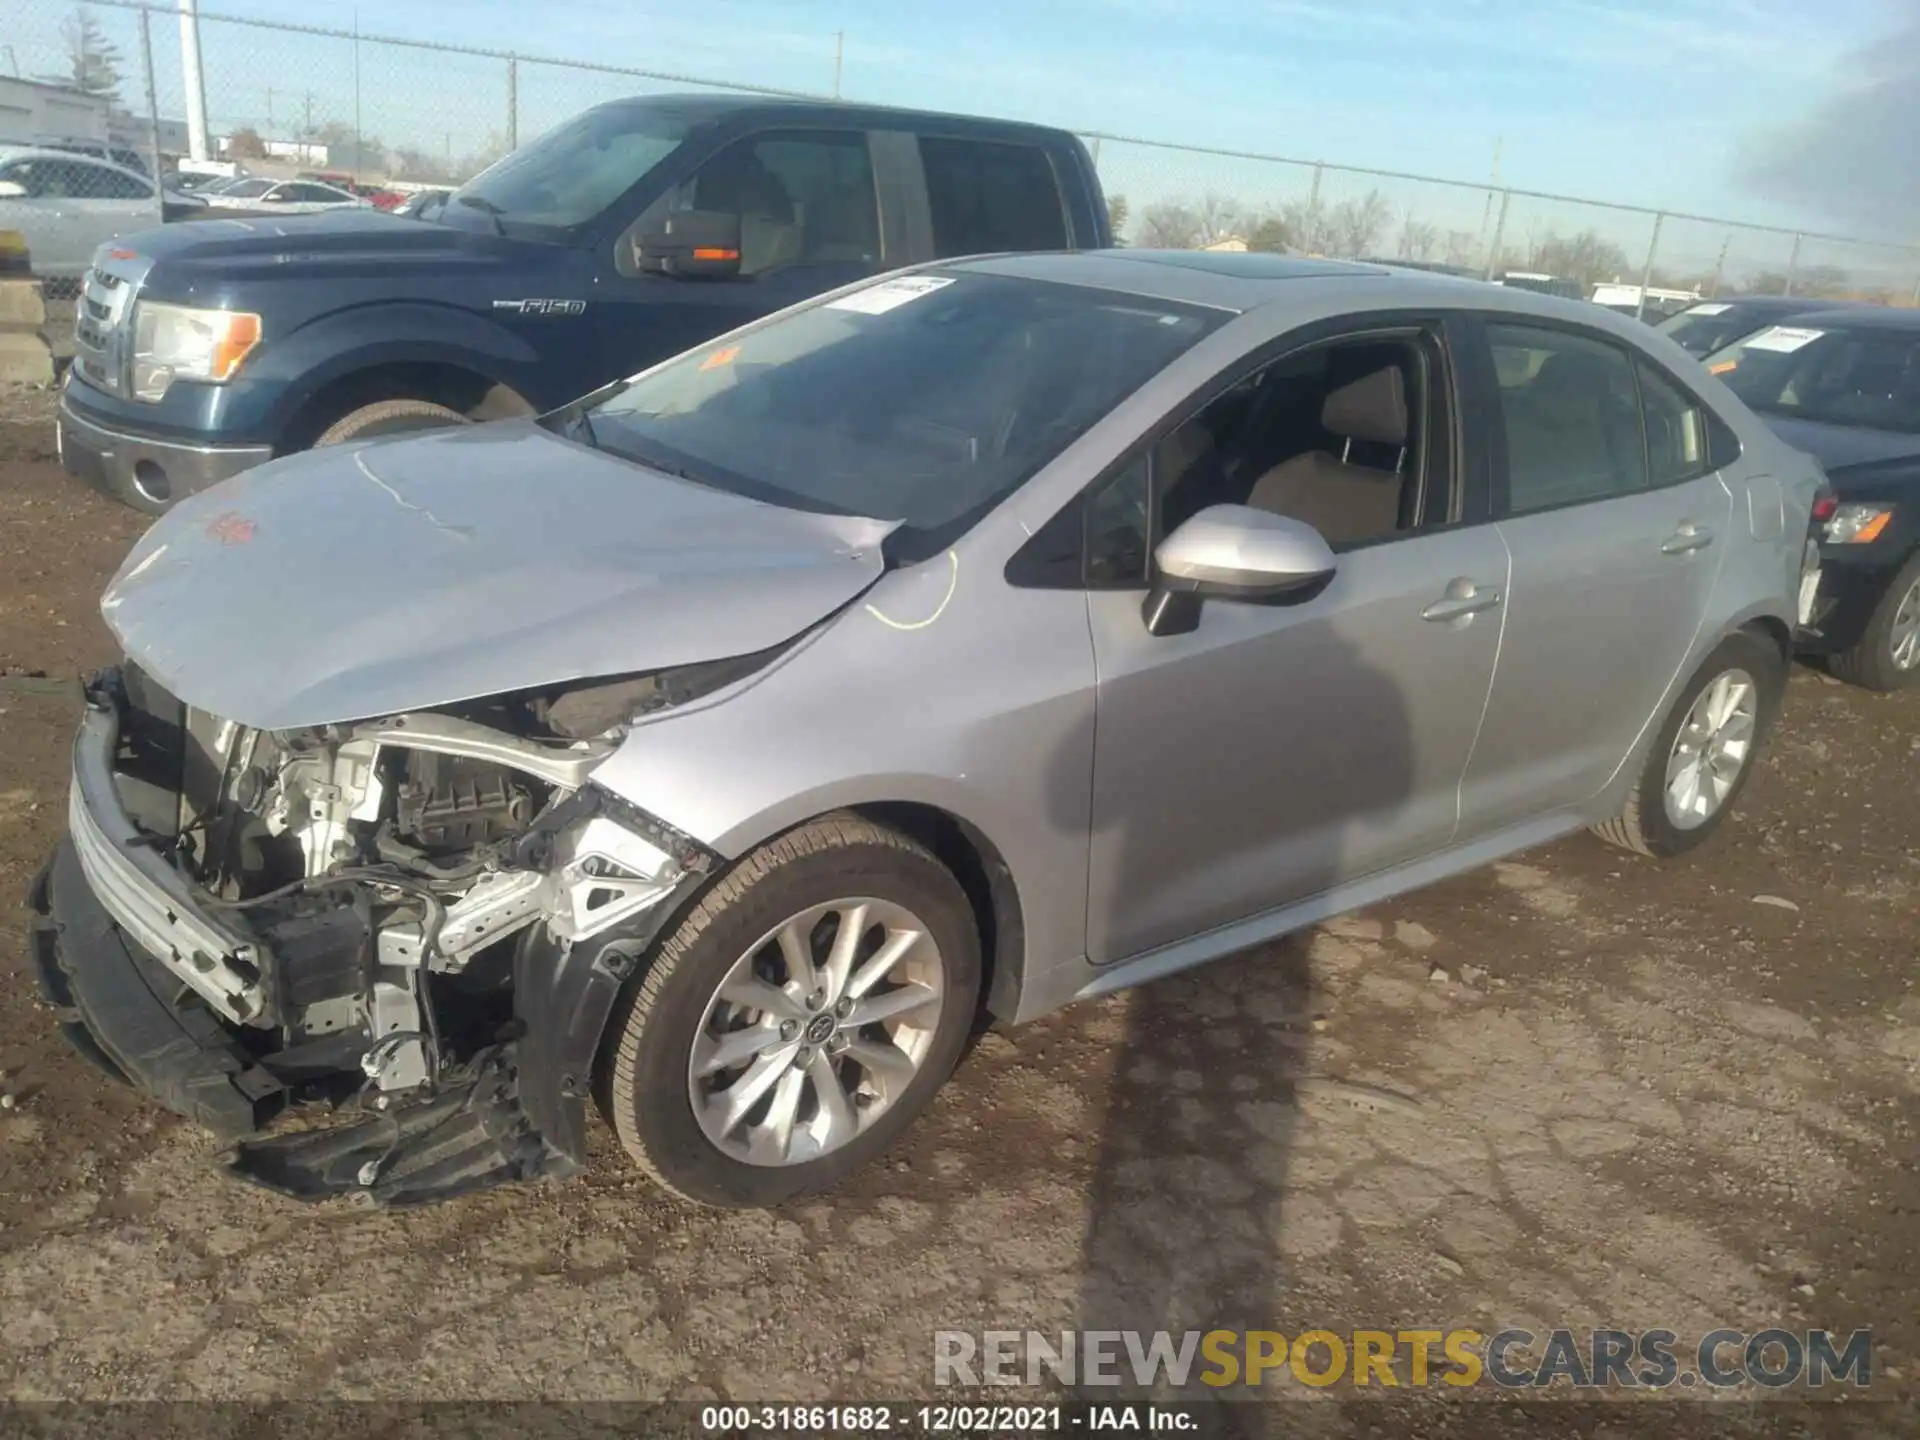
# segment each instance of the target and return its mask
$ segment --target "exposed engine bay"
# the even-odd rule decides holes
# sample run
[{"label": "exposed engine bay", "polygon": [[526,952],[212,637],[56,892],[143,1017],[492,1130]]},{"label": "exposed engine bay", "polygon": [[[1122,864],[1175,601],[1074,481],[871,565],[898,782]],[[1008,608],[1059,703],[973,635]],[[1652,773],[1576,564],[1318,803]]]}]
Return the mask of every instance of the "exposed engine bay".
[{"label": "exposed engine bay", "polygon": [[[505,1178],[567,1171],[583,1160],[582,1103],[590,1085],[591,1049],[614,993],[672,907],[662,903],[696,885],[717,857],[588,781],[636,717],[708,692],[759,667],[764,655],[665,672],[356,723],[277,733],[250,729],[187,707],[134,666],[94,678],[88,699],[118,718],[111,787],[142,846],[191,884],[191,909],[227,943],[199,946],[175,939],[173,910],[142,925],[151,896],[115,902],[115,871],[82,839],[99,828],[75,826],[77,853],[89,881],[178,1008],[210,1011],[237,1054],[261,1125],[297,1101],[318,1100],[370,1111],[357,1128],[242,1142],[234,1169],[304,1199],[351,1191],[381,1203],[416,1203]],[[545,1104],[527,1095],[521,1072],[530,1062],[544,1067]],[[105,1047],[113,1069],[133,1070],[125,1040]],[[84,992],[84,976],[67,974],[50,988]],[[94,1033],[106,1027],[76,1002]]]}]

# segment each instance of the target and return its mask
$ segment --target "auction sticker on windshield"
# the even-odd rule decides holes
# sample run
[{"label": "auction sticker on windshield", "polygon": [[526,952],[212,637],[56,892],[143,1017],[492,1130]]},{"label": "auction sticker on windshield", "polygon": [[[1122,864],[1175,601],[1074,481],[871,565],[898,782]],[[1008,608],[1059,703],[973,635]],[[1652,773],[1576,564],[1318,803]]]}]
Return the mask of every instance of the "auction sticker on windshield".
[{"label": "auction sticker on windshield", "polygon": [[1731,308],[1730,304],[1724,303],[1708,303],[1704,304],[1697,304],[1691,307],[1689,313],[1696,316],[1710,317],[1722,314]]},{"label": "auction sticker on windshield", "polygon": [[1745,349],[1791,353],[1820,338],[1826,333],[1822,330],[1792,327],[1774,326],[1745,342]]},{"label": "auction sticker on windshield", "polygon": [[953,283],[952,277],[910,276],[889,279],[828,304],[826,308],[875,315],[882,314]]}]

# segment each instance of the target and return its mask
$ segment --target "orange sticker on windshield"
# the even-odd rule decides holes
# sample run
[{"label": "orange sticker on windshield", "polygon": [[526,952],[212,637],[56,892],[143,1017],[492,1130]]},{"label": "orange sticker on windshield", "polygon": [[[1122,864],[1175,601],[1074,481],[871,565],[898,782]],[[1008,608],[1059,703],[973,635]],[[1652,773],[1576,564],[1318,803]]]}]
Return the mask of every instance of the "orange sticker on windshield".
[{"label": "orange sticker on windshield", "polygon": [[739,353],[739,346],[731,346],[714,352],[701,363],[700,370],[707,371],[722,368],[732,363]]},{"label": "orange sticker on windshield", "polygon": [[1723,374],[1735,370],[1738,365],[1738,361],[1728,361],[1715,364],[1709,367],[1709,373],[1716,375]]}]

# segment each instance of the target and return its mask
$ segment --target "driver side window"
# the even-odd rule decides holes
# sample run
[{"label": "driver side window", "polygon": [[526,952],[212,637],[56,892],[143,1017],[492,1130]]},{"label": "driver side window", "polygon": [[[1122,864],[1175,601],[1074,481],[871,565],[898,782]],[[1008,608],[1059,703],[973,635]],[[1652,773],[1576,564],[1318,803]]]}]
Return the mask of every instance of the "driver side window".
[{"label": "driver side window", "polygon": [[622,242],[620,260],[627,273],[639,273],[637,242],[665,213],[697,210],[739,215],[741,222],[741,276],[755,276],[797,265],[877,266],[882,256],[874,181],[865,132],[776,132],[740,139],[709,159],[696,174],[650,206]]}]

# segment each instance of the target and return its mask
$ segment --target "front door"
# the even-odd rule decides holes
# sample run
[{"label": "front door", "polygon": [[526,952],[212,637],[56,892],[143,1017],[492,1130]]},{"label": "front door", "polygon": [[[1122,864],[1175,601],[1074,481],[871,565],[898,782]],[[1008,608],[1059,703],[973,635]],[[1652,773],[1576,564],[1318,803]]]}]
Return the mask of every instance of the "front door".
[{"label": "front door", "polygon": [[[748,322],[821,293],[880,272],[884,267],[873,158],[865,131],[807,130],[770,132],[734,141],[705,162],[693,176],[654,203],[618,240],[610,269],[595,294],[603,370],[608,377],[632,374]],[[741,274],[727,278],[670,278],[642,270],[637,241],[663,209],[722,211],[741,217]]]},{"label": "front door", "polygon": [[1506,452],[1504,483],[1494,486],[1498,527],[1513,557],[1506,626],[1487,716],[1462,793],[1462,839],[1590,800],[1611,778],[1647,724],[1658,718],[1700,631],[1730,536],[1732,495],[1712,468],[1704,414],[1676,387],[1605,338],[1580,332],[1500,323],[1487,325]]},{"label": "front door", "polygon": [[[1138,594],[1099,591],[1090,596],[1098,687],[1089,922],[1090,955],[1098,962],[1120,959],[1326,890],[1446,847],[1455,833],[1459,789],[1495,669],[1507,564],[1504,546],[1490,525],[1406,536],[1345,554],[1325,591],[1293,607],[1209,601],[1193,634],[1155,637],[1144,628]],[[1469,594],[1484,597],[1484,607],[1447,603]]]}]

